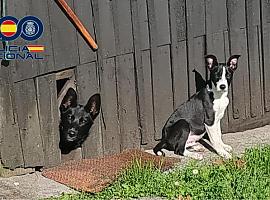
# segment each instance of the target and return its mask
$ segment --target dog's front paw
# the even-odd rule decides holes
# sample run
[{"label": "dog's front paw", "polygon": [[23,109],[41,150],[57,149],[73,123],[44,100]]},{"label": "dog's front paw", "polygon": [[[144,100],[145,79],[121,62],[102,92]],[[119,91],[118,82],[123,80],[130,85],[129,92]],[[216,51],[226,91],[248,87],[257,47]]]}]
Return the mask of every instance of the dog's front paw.
[{"label": "dog's front paw", "polygon": [[224,158],[227,159],[231,159],[232,157],[232,155],[226,151],[224,150],[217,150],[218,155],[219,155]]},{"label": "dog's front paw", "polygon": [[230,145],[224,144],[223,143],[223,148],[228,152],[232,152],[232,148],[233,149]]}]

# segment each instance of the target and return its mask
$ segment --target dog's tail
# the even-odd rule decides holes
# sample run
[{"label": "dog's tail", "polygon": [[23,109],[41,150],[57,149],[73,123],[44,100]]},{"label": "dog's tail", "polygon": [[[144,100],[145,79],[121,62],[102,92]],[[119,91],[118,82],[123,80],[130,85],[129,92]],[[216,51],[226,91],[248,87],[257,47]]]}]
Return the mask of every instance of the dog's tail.
[{"label": "dog's tail", "polygon": [[167,147],[167,145],[166,141],[162,140],[154,147],[153,152],[158,156],[162,156],[160,155],[165,156],[165,154],[162,150],[162,149]]}]

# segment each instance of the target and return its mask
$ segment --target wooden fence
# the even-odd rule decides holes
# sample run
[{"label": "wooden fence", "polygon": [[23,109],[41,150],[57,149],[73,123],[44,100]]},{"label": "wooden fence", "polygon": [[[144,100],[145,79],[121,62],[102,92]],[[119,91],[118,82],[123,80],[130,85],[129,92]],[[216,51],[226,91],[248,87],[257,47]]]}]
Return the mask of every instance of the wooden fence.
[{"label": "wooden fence", "polygon": [[[22,167],[53,166],[62,161],[58,146],[59,138],[58,128],[57,87],[57,74],[67,69],[74,70],[80,102],[85,103],[90,95],[100,91],[102,99],[102,111],[83,147],[82,153],[85,158],[120,152],[127,148],[151,148],[161,136],[162,127],[172,111],[194,93],[195,85],[193,69],[197,69],[203,76],[207,77],[204,61],[204,54],[215,54],[222,63],[232,54],[240,54],[239,66],[234,78],[230,94],[231,102],[222,123],[223,132],[243,130],[269,123],[270,115],[270,0],[264,0],[73,0],[66,0],[98,42],[99,48],[98,52],[93,52],[53,0],[26,0],[22,1],[8,0],[8,14],[20,18],[26,15],[35,15],[43,21],[45,30],[43,37],[34,43],[44,44],[46,49],[44,55],[45,59],[40,61],[12,61],[8,68],[0,67],[0,146],[1,159],[4,165],[11,168]],[[22,45],[27,42],[16,39],[15,44]]]}]

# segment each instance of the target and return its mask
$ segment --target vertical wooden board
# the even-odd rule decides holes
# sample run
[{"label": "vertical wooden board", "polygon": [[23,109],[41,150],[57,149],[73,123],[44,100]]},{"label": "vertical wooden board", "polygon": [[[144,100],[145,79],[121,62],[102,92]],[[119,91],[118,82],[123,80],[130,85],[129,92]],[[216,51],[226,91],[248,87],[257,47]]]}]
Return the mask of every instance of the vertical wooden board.
[{"label": "vertical wooden board", "polygon": [[130,0],[115,0],[117,1],[113,1],[113,17],[115,33],[116,46],[116,50],[118,56],[119,55],[130,53],[133,52],[133,33],[132,28],[131,13]]},{"label": "vertical wooden board", "polygon": [[14,97],[13,89],[11,83],[9,72],[9,68],[0,67],[0,114],[1,112],[0,121],[0,155],[1,161],[4,166],[12,169],[23,166],[24,163],[23,160],[22,148],[20,138],[19,129],[14,109],[13,99]]},{"label": "vertical wooden board", "polygon": [[149,27],[148,23],[149,23],[148,19],[147,8],[146,0],[137,0],[137,10],[138,14],[137,19],[139,21],[140,33],[140,49],[142,50],[149,49],[150,47],[149,31]]},{"label": "vertical wooden board", "polygon": [[189,81],[189,96],[190,96],[195,93],[195,84],[194,75],[192,71],[194,68],[201,73],[204,78],[205,76],[205,61],[204,63],[205,46],[204,42],[205,38],[204,39],[205,31],[205,1],[203,0],[189,0],[191,1],[186,1],[186,9],[187,25],[187,29],[188,51],[188,59]]},{"label": "vertical wooden board", "polygon": [[261,4],[262,8],[261,6],[262,13],[263,23],[270,23],[270,1],[268,0],[261,0]]},{"label": "vertical wooden board", "polygon": [[261,43],[260,37],[261,33],[259,26],[260,26],[260,2],[253,0],[248,0],[246,3],[247,13],[251,13],[247,17],[247,28],[248,50],[248,60],[249,70],[250,92],[251,117],[261,117],[263,114],[263,110],[262,87],[261,82],[262,76],[261,78],[262,65],[261,60],[260,62],[261,57],[260,53]]},{"label": "vertical wooden board", "polygon": [[[74,10],[77,15],[84,25],[89,32],[91,36],[92,36],[94,40],[95,38],[94,20],[92,10],[92,6],[91,1],[74,1]],[[96,54],[85,40],[81,34],[82,33],[77,32],[78,41],[79,55],[80,60],[80,64],[85,64],[83,63],[91,62],[96,60]]]},{"label": "vertical wooden board", "polygon": [[223,32],[219,32],[215,33],[211,33],[206,35],[206,46],[207,54],[212,54],[216,56],[219,62],[224,63],[228,60],[226,60],[224,49],[225,51],[224,40],[224,36]]},{"label": "vertical wooden board", "polygon": [[44,167],[51,167],[55,166],[59,164],[61,159],[60,157],[59,142],[60,138],[59,131],[59,115],[57,99],[56,82],[55,77],[55,73],[50,75],[42,76],[37,78],[36,80],[37,96],[39,115],[40,124],[41,136],[43,142],[44,160]]},{"label": "vertical wooden board", "polygon": [[235,29],[244,28],[246,27],[246,21],[245,4],[245,0],[227,0],[227,8],[228,14],[227,12],[228,18],[228,24],[231,30]]},{"label": "vertical wooden board", "polygon": [[185,0],[171,0],[170,3],[170,14],[171,36],[171,55],[172,73],[173,89],[174,105],[174,109],[182,103],[188,98],[188,77],[187,54],[186,29],[186,25]]},{"label": "vertical wooden board", "polygon": [[[143,51],[140,49],[150,44],[143,44],[146,38],[149,43],[149,37],[142,36],[141,30],[144,25],[141,21],[142,17],[139,15],[143,13],[147,10],[140,11],[141,6],[146,10],[146,2],[142,5],[140,5],[144,2],[131,1],[132,14],[133,30],[135,52],[134,56],[136,65],[135,67],[136,73],[135,71],[137,85],[136,85],[138,93],[137,105],[139,120],[139,127],[142,138],[141,139],[141,143],[144,148],[152,148],[155,142],[154,139],[154,128],[152,92],[151,66],[151,62],[150,51]],[[148,16],[143,16],[144,17]]]},{"label": "vertical wooden board", "polygon": [[[98,84],[96,68],[96,64],[97,63],[94,62],[85,64],[76,67],[76,80],[79,98],[79,103],[82,105],[86,105],[86,104],[90,97],[96,93],[98,93]],[[89,135],[87,139],[83,144],[83,157],[86,158],[91,158],[103,155],[103,147],[102,136],[99,126],[100,128],[101,111],[100,114],[95,120],[94,123],[91,128],[90,131]],[[103,101],[103,99],[100,100]]]},{"label": "vertical wooden board", "polygon": [[187,14],[186,12],[187,20],[187,24],[188,38],[190,38],[204,35],[205,33],[205,1],[203,0],[189,0],[185,2],[187,7],[186,6]]},{"label": "vertical wooden board", "polygon": [[170,49],[168,45],[166,46],[158,47],[157,62],[152,65],[153,86],[154,100],[155,125],[155,139],[160,139],[162,134],[161,134],[163,126],[172,112],[173,110],[173,104],[172,81],[171,72],[170,53]]},{"label": "vertical wooden board", "polygon": [[151,71],[151,64],[150,51],[143,51],[141,57],[142,55],[142,67],[138,70],[142,70],[142,75],[143,73],[141,80],[138,72],[138,86],[140,83],[139,81],[143,81],[142,86],[143,84],[143,88],[139,88],[138,91],[140,95],[142,93],[142,89],[144,93],[144,97],[140,102],[140,108],[144,107],[143,108],[143,113],[141,113],[141,117],[144,123],[142,127],[142,144],[146,144],[148,148],[152,148],[155,141],[154,130],[154,121],[153,100],[152,82]]},{"label": "vertical wooden board", "polygon": [[222,31],[227,29],[227,15],[226,0],[206,0],[206,11],[205,9],[206,15],[206,32],[209,33],[213,33],[222,32]]},{"label": "vertical wooden board", "polygon": [[241,55],[240,59],[239,60],[238,68],[234,75],[232,86],[232,91],[233,111],[233,118],[236,119],[243,120],[249,117],[250,113],[250,105],[249,86],[248,61],[247,49],[246,30],[244,29],[239,29],[241,30],[230,31],[230,38],[231,54],[236,54]]},{"label": "vertical wooden board", "polygon": [[32,0],[27,0],[22,6],[21,2],[12,0],[13,1],[9,1],[8,7],[8,11],[9,15],[16,16],[19,20],[26,16],[31,14],[39,18],[42,22],[44,27],[44,31],[42,36],[38,40],[30,42],[24,40],[20,38],[21,37],[10,43],[13,44],[23,46],[29,44],[34,44],[45,45],[45,53],[38,53],[39,57],[43,57],[43,60],[29,60],[21,61],[22,60],[12,61],[16,63],[13,68],[13,80],[17,81],[20,80],[25,79],[44,73],[54,70],[54,64],[52,48],[50,28],[47,1],[41,0],[36,0],[34,4]]},{"label": "vertical wooden board", "polygon": [[[59,7],[55,1],[48,1],[49,8],[49,12],[51,28],[52,39],[53,47],[55,62],[55,70],[58,70],[78,65],[79,61],[78,50],[78,44],[77,40],[76,29],[71,22]],[[73,9],[73,0],[67,0],[67,2],[72,9]]]},{"label": "vertical wooden board", "polygon": [[171,42],[173,46],[177,45],[177,42],[182,42],[180,41],[186,40],[187,36],[186,35],[187,30],[186,23],[186,13],[185,11],[186,9],[184,0],[171,0],[170,3],[169,11],[170,15],[170,19],[171,37]]},{"label": "vertical wooden board", "polygon": [[120,145],[121,141],[120,132],[120,128],[118,112],[117,88],[115,59],[116,58],[111,58],[103,60],[102,67],[100,70],[101,89],[102,99],[103,122],[102,124],[103,142],[103,146],[104,154],[111,154],[120,152]]},{"label": "vertical wooden board", "polygon": [[37,103],[36,94],[35,84],[33,78],[28,80],[24,81],[14,84],[16,109],[18,116],[18,121],[23,152],[24,158],[24,167],[44,166],[44,156],[42,140],[38,112],[38,107]]},{"label": "vertical wooden board", "polygon": [[202,37],[197,37],[192,39],[188,41],[188,48],[189,76],[189,95],[191,96],[196,92],[195,83],[194,73],[191,71],[194,69],[201,73],[202,77],[205,78],[206,76],[206,70],[204,57],[205,55],[205,36],[200,36]]},{"label": "vertical wooden board", "polygon": [[270,15],[270,1],[266,0],[262,0],[261,3],[262,20],[261,24],[262,28],[262,37],[263,45],[262,43],[263,55],[263,69],[264,75],[263,73],[264,79],[264,107],[265,111],[269,112],[270,110],[270,68],[269,70],[270,62]]},{"label": "vertical wooden board", "polygon": [[173,87],[174,95],[174,109],[188,99],[188,78],[187,61],[186,42],[187,41],[181,41],[177,46],[173,47],[172,48],[172,53],[171,51],[172,56],[172,60],[173,78],[173,83],[174,89]]},{"label": "vertical wooden board", "polygon": [[263,54],[264,78],[264,103],[265,111],[269,112],[270,110],[270,67],[269,69],[270,63],[270,27],[270,23],[268,23],[263,25]]},{"label": "vertical wooden board", "polygon": [[116,55],[115,37],[115,33],[113,23],[112,3],[112,1],[110,0],[101,0],[103,1],[97,0],[93,0],[93,6],[95,23],[97,36],[97,41],[99,45],[99,50],[105,58],[106,57],[111,57]]},{"label": "vertical wooden board", "polygon": [[136,102],[137,98],[136,93],[134,67],[133,54],[129,54],[117,57],[116,58],[117,74],[118,90],[119,112],[120,125],[121,141],[121,150],[125,149],[134,148],[140,148],[141,138],[140,132],[138,127],[137,110]]},{"label": "vertical wooden board", "polygon": [[161,46],[162,45],[170,44],[170,37],[169,18],[169,13],[168,4],[168,0],[155,0],[154,2],[155,14],[157,26],[157,38],[158,40],[157,45]]}]

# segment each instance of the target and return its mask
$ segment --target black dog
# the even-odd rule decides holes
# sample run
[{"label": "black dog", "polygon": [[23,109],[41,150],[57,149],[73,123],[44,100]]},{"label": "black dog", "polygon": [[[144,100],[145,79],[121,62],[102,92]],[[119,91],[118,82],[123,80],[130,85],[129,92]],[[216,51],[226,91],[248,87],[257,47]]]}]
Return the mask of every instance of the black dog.
[{"label": "black dog", "polygon": [[233,149],[228,145],[224,144],[221,138],[221,134],[220,121],[224,114],[226,108],[229,103],[228,94],[228,89],[232,80],[233,74],[237,67],[237,63],[240,56],[238,55],[231,56],[226,64],[218,63],[217,58],[213,55],[208,55],[206,58],[206,63],[207,67],[210,72],[210,79],[206,82],[199,77],[202,84],[208,83],[202,86],[195,85],[200,90],[186,102],[179,106],[169,118],[163,128],[161,141],[157,144],[153,150],[156,155],[164,155],[162,148],[172,151],[176,154],[191,157],[197,159],[202,159],[203,155],[190,151],[190,148],[194,147],[197,143],[204,135],[206,131],[212,146],[221,157],[228,158],[232,158],[229,152]]},{"label": "black dog", "polygon": [[75,149],[81,146],[88,136],[89,135],[89,131],[100,111],[101,100],[99,94],[95,94],[90,98],[85,106],[79,105],[77,102],[77,95],[74,89],[69,88],[66,94],[61,103],[60,108],[60,122],[59,126],[60,134],[60,141],[59,146],[63,154],[66,154]]}]

